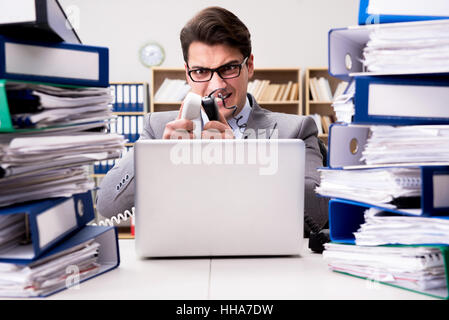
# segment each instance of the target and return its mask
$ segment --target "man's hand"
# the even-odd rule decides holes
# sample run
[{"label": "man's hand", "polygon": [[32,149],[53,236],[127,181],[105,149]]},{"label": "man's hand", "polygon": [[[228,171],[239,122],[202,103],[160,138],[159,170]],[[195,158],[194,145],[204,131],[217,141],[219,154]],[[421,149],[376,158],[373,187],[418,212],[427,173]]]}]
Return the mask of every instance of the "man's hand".
[{"label": "man's hand", "polygon": [[202,139],[235,139],[232,129],[227,122],[223,115],[219,112],[218,113],[219,117],[219,121],[209,121],[204,127],[202,133]]},{"label": "man's hand", "polygon": [[[195,139],[193,132],[195,124],[190,120],[181,118],[182,112],[183,104],[182,104],[178,114],[177,119],[167,123],[163,135],[163,139]],[[232,129],[228,124],[223,115],[219,112],[219,121],[210,121],[205,125],[201,134],[201,139],[234,139],[234,135]]]},{"label": "man's hand", "polygon": [[194,139],[194,133],[193,135],[194,125],[193,121],[186,119],[181,119],[183,105],[182,103],[178,114],[177,119],[167,123],[163,135],[163,139]]}]

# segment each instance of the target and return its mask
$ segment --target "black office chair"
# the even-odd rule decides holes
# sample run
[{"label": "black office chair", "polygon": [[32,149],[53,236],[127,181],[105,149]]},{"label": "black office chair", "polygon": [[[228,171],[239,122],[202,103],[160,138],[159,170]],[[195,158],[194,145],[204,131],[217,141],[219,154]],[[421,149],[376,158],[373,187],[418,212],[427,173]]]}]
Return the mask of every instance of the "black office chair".
[{"label": "black office chair", "polygon": [[[324,243],[329,242],[329,227],[328,220],[322,230],[314,221],[312,217],[306,214],[304,217],[306,225],[310,228],[310,234],[308,235],[309,239],[309,247],[313,252],[320,253],[324,250]],[[327,163],[328,150],[326,144],[320,139],[318,139],[318,143],[323,160],[323,167],[326,167],[328,162]]]},{"label": "black office chair", "polygon": [[328,150],[326,144],[320,139],[318,139],[319,144],[320,152],[323,158],[323,166],[325,167],[327,166],[327,162]]}]

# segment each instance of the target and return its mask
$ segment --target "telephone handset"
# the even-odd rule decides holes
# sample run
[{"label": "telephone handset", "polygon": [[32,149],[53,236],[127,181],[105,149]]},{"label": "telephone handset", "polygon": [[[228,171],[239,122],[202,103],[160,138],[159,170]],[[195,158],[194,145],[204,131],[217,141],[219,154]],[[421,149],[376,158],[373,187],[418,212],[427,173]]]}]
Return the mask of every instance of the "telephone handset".
[{"label": "telephone handset", "polygon": [[221,99],[224,107],[228,109],[236,109],[235,106],[229,108],[225,106],[225,99],[230,96],[230,92],[228,94],[224,88],[220,88],[211,92],[208,96],[202,97],[199,95],[192,92],[189,92],[184,100],[183,104],[183,108],[181,118],[186,119],[193,121],[195,126],[194,133],[196,140],[201,138],[202,125],[201,114],[201,108],[202,106],[210,122],[211,121],[219,121],[219,116],[218,99]]}]

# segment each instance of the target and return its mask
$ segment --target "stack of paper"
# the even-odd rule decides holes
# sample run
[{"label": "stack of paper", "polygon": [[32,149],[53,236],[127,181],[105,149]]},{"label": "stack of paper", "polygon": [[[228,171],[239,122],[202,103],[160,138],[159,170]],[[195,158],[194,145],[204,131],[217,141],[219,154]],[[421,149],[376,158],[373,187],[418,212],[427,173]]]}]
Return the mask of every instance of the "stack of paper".
[{"label": "stack of paper", "polygon": [[375,72],[397,73],[422,72],[430,73],[445,70],[449,70],[449,41],[448,22],[444,20],[438,23],[415,25],[406,24],[402,25],[398,24],[388,27],[374,28],[363,52],[364,56],[364,64],[368,71]]},{"label": "stack of paper", "polygon": [[64,197],[69,197],[74,194],[83,193],[94,188],[95,185],[89,174],[88,170],[84,167],[73,167],[69,168],[60,168],[40,171],[17,177],[11,178],[0,179],[0,206],[5,206],[16,203],[27,201],[47,198]]},{"label": "stack of paper", "polygon": [[80,281],[98,272],[100,266],[97,262],[98,258],[98,252],[100,245],[92,240],[90,240],[80,245],[75,246],[63,251],[56,255],[52,255],[46,258],[38,260],[28,265],[20,265],[8,263],[0,263],[0,296],[15,297],[25,297],[42,296],[60,289],[65,288],[72,284],[68,278],[72,273],[80,277],[75,280]]},{"label": "stack of paper", "polygon": [[366,164],[370,165],[379,164],[433,162],[449,162],[449,125],[428,125],[426,126],[401,126],[397,127],[389,126],[370,126],[371,135],[367,142],[363,151],[361,160],[364,160]]},{"label": "stack of paper", "polygon": [[[124,136],[107,133],[108,126],[115,117],[112,113],[112,97],[109,85],[108,48],[88,46],[80,44],[58,43],[66,38],[61,36],[68,22],[57,1],[39,1],[42,6],[38,20],[51,23],[52,29],[38,23],[32,26],[33,32],[22,32],[25,39],[14,39],[27,24],[20,22],[10,24],[12,38],[4,38],[0,30],[0,163],[0,296],[15,297],[47,296],[117,267],[120,262],[116,229],[88,225],[95,217],[95,211],[92,190],[96,187],[88,166],[98,161],[119,158],[125,142]],[[26,8],[34,10],[38,1],[31,0],[18,6],[2,6],[0,15],[14,17]],[[50,42],[49,32],[55,36]]]},{"label": "stack of paper", "polygon": [[25,216],[22,214],[18,214],[16,215],[4,215],[0,216],[0,253],[6,251],[11,248],[16,246],[26,239],[26,233]]},{"label": "stack of paper", "polygon": [[365,169],[343,170],[319,169],[321,177],[321,184],[314,190],[321,195],[331,197],[341,198],[394,208],[398,206],[419,207],[419,198],[421,194],[421,172],[420,168],[410,168],[381,168]]},{"label": "stack of paper", "polygon": [[328,261],[328,265],[331,270],[349,274],[377,281],[385,282],[416,290],[433,290],[429,293],[442,296],[447,296],[447,291],[446,280],[444,266],[444,259],[439,249],[434,247],[405,247],[407,246],[390,247],[370,247],[354,245],[349,245],[333,243],[326,243],[323,258]]},{"label": "stack of paper", "polygon": [[90,133],[79,133],[71,135],[49,136],[37,136],[22,138],[16,138],[1,148],[0,161],[0,206],[26,201],[46,198],[50,197],[69,196],[76,193],[82,193],[93,188],[94,184],[88,174],[87,169],[80,166],[103,160],[119,158],[125,142],[122,136],[114,134]]},{"label": "stack of paper", "polygon": [[351,81],[346,87],[342,94],[336,95],[332,104],[332,106],[336,115],[336,120],[339,122],[350,123],[352,122],[352,118],[355,113],[354,101],[355,91],[355,81]]},{"label": "stack of paper", "polygon": [[13,123],[16,128],[40,128],[59,125],[64,125],[81,123],[104,120],[108,119],[112,117],[111,107],[112,97],[109,88],[67,88],[37,84],[20,83],[8,82],[6,85],[9,109]]},{"label": "stack of paper", "polygon": [[373,246],[389,244],[407,244],[407,245],[428,243],[445,244],[449,245],[449,221],[448,217],[418,217],[406,216],[384,211],[374,208],[370,208],[366,210],[364,215],[365,223],[361,225],[359,230],[354,233],[356,240],[356,244]]}]

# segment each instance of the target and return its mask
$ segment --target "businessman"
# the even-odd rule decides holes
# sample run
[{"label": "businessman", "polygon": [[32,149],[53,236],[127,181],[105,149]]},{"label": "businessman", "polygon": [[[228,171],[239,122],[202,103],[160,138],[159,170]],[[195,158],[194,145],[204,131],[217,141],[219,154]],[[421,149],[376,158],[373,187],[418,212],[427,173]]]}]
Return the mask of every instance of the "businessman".
[{"label": "businessman", "polygon": [[[180,36],[187,80],[192,92],[205,96],[217,89],[221,88],[222,98],[219,104],[219,121],[209,121],[205,120],[201,138],[246,139],[268,138],[266,132],[275,132],[275,137],[281,139],[302,139],[306,145],[305,213],[321,227],[325,225],[328,216],[326,199],[315,196],[314,188],[319,184],[319,175],[316,169],[324,164],[317,136],[317,128],[313,119],[309,117],[271,112],[260,107],[252,95],[247,93],[248,82],[254,74],[254,58],[252,51],[250,34],[246,26],[232,13],[225,9],[217,7],[210,7],[201,11],[188,22],[181,31]],[[97,194],[97,209],[102,216],[110,217],[131,208],[134,204],[134,179],[133,152],[131,151],[115,166],[108,173],[103,180]],[[194,125],[192,121],[181,118],[182,105],[179,111],[159,112],[150,113],[145,116],[144,127],[140,139],[166,139],[179,138],[181,132],[185,138],[194,138]]]}]

